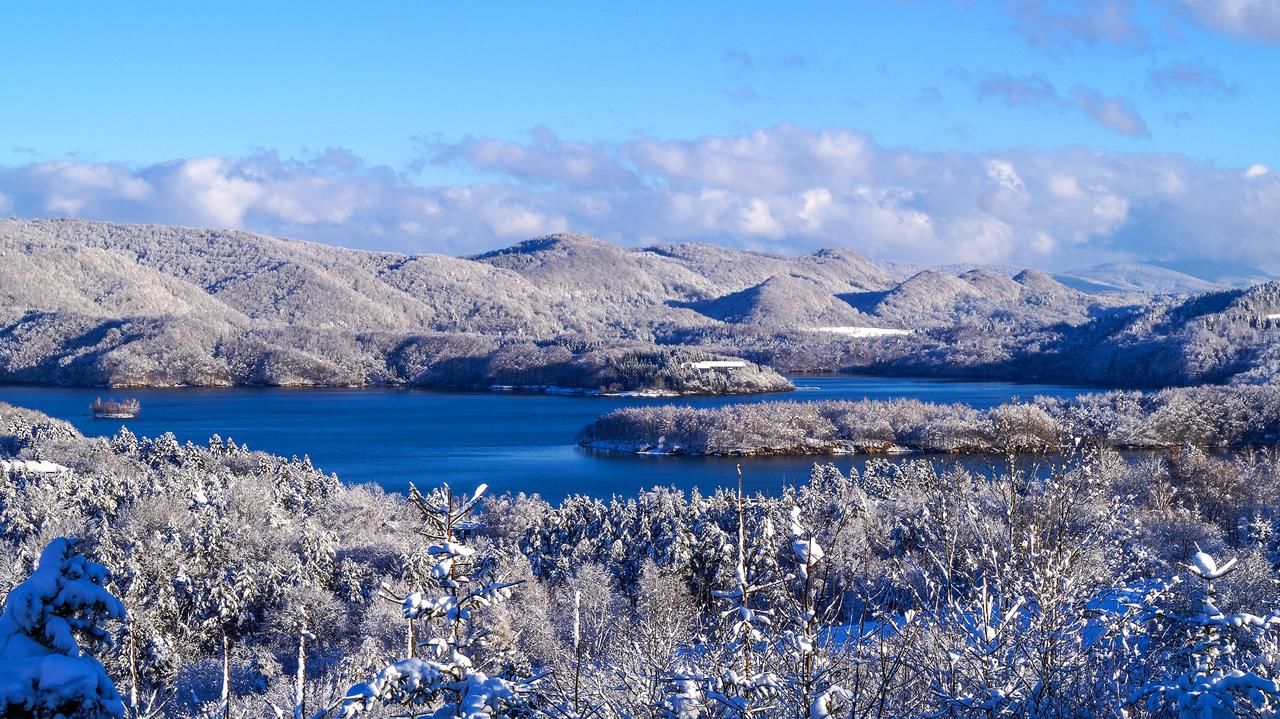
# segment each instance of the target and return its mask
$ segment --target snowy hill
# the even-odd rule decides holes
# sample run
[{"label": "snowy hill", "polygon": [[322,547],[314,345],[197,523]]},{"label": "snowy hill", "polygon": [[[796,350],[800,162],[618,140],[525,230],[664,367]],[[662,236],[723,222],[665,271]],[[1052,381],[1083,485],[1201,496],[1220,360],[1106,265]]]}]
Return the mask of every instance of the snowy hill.
[{"label": "snowy hill", "polygon": [[1102,291],[1140,292],[1158,294],[1190,294],[1224,289],[1231,286],[1215,282],[1154,264],[1137,262],[1115,262],[1069,271],[1056,276],[1059,281],[1083,291],[1095,292]]},{"label": "snowy hill", "polygon": [[[899,280],[907,264],[873,263],[851,249],[831,248],[791,257],[693,243],[627,248],[584,235],[556,233],[469,258],[359,251],[238,231],[64,220],[8,221],[0,229],[0,380],[67,384],[192,385],[262,384],[311,385],[416,384],[462,386],[604,380],[611,387],[619,373],[591,368],[645,356],[677,361],[658,344],[719,356],[748,357],[791,370],[881,369],[1023,378],[1030,369],[1062,379],[1112,378],[1120,371],[1059,362],[1065,346],[1101,357],[1135,337],[1180,343],[1180,355],[1142,376],[1183,383],[1209,370],[1200,357],[1236,356],[1241,364],[1213,367],[1214,376],[1268,376],[1249,362],[1267,360],[1248,347],[1263,346],[1269,326],[1229,335],[1230,344],[1247,335],[1241,356],[1200,346],[1213,339],[1193,330],[1206,320],[1200,311],[1173,313],[1154,295],[1219,287],[1214,283],[1147,263],[1110,264],[1055,278],[1040,271],[993,265],[926,269]],[[1270,311],[1224,315],[1217,323],[1273,322]],[[868,332],[858,328],[903,330],[897,333]]]}]

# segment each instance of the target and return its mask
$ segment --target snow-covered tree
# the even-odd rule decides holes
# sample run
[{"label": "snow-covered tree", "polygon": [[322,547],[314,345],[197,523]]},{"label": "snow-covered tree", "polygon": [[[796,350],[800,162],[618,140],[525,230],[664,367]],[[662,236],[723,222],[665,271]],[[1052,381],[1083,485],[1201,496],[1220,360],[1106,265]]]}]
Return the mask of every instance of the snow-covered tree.
[{"label": "snow-covered tree", "polygon": [[789,516],[791,573],[788,577],[790,586],[788,602],[781,614],[782,625],[778,645],[782,660],[785,702],[791,707],[807,707],[806,717],[817,719],[834,715],[847,707],[852,694],[833,680],[829,658],[829,638],[822,629],[830,624],[831,614],[821,606],[818,591],[818,566],[827,554],[804,523],[800,506],[792,506]]},{"label": "snow-covered tree", "polygon": [[125,619],[125,606],[103,586],[108,574],[106,568],[79,555],[75,539],[57,538],[46,547],[33,574],[9,593],[0,620],[0,713],[7,717],[35,717],[39,718],[80,717],[86,719],[124,716],[125,705],[101,663],[88,652],[108,644],[111,637],[102,622]]},{"label": "snow-covered tree", "polygon": [[[770,663],[777,649],[774,633],[778,610],[769,599],[768,593],[778,589],[784,580],[775,574],[776,564],[763,556],[749,551],[747,524],[748,507],[739,465],[737,494],[732,497],[736,521],[736,536],[727,548],[733,559],[732,583],[728,588],[712,590],[711,596],[720,603],[719,616],[720,630],[698,656],[691,657],[673,676],[664,706],[667,715],[676,717],[691,716],[698,701],[706,701],[704,710],[715,716],[743,718],[768,715],[777,698],[782,694],[782,680],[773,670]],[[767,545],[774,540],[776,532],[770,517],[763,516],[756,538]]]},{"label": "snow-covered tree", "polygon": [[[431,542],[426,551],[433,563],[429,575],[431,585],[398,597],[403,614],[412,627],[416,621],[439,631],[422,642],[412,630],[407,648],[408,657],[388,665],[369,681],[351,686],[343,703],[343,715],[351,718],[381,703],[405,705],[415,715],[423,714],[438,718],[495,719],[512,715],[513,708],[520,706],[519,685],[506,676],[490,675],[477,663],[486,645],[486,631],[477,612],[511,597],[512,583],[495,577],[495,565],[477,556],[476,550],[465,543],[460,535],[473,527],[469,519],[478,506],[486,488],[483,484],[468,498],[456,499],[448,485],[426,496],[411,486],[410,499],[419,510],[425,525],[421,533]],[[418,658],[417,651],[425,645],[429,658]]]},{"label": "snow-covered tree", "polygon": [[[1262,716],[1275,716],[1280,710],[1280,683],[1267,667],[1275,664],[1277,647],[1274,636],[1280,617],[1274,613],[1262,616],[1244,612],[1227,615],[1220,610],[1216,582],[1236,569],[1237,560],[1233,559],[1220,565],[1209,553],[1198,551],[1187,568],[1202,584],[1193,614],[1173,619],[1187,630],[1186,641],[1169,659],[1168,666],[1176,671],[1145,687],[1135,696],[1135,700],[1146,699],[1147,707],[1154,710],[1166,705],[1185,719],[1228,719],[1254,712]],[[1241,644],[1248,642],[1270,654],[1265,660],[1241,651]]]}]

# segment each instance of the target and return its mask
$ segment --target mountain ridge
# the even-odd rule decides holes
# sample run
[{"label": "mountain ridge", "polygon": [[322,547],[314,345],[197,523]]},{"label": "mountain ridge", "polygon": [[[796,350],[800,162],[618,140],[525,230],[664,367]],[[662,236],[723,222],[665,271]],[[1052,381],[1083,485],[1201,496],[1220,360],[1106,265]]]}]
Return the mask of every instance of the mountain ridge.
[{"label": "mountain ridge", "polygon": [[[692,243],[624,247],[578,233],[547,235],[472,257],[354,250],[240,231],[58,219],[0,222],[0,380],[96,384],[337,384],[424,383],[466,387],[516,375],[535,385],[587,380],[621,387],[625,367],[649,367],[635,377],[667,377],[690,388],[699,384],[664,365],[691,356],[739,357],[789,370],[896,372],[1113,383],[1188,383],[1202,377],[1267,379],[1280,352],[1267,350],[1280,308],[1264,285],[1242,306],[1219,294],[1166,295],[1128,291],[1085,292],[1037,269],[976,266],[957,274],[929,268],[899,280],[889,270],[848,248],[826,248],[794,257]],[[1164,357],[1127,375],[1116,351]],[[1064,356],[1093,357],[1075,365]]]}]

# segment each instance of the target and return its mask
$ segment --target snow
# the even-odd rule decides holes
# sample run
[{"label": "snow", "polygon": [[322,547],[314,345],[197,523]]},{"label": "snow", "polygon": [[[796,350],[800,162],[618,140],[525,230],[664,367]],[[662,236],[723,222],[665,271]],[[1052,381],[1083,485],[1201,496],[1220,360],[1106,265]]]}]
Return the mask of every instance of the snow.
[{"label": "snow", "polygon": [[1192,563],[1189,568],[1198,575],[1207,579],[1216,579],[1221,577],[1231,570],[1236,562],[1235,559],[1230,560],[1220,567],[1216,563],[1213,557],[1203,551],[1199,551],[1193,556]]},{"label": "snow", "polygon": [[815,331],[841,335],[856,338],[868,338],[890,336],[912,335],[912,330],[888,328],[857,326],[827,326],[811,328]]},{"label": "snow", "polygon": [[1280,313],[1273,313],[1264,315],[1265,319],[1272,320],[1280,320]]},{"label": "snow", "polygon": [[35,572],[8,594],[0,621],[0,712],[7,715],[123,717],[124,704],[100,662],[83,652],[76,639],[76,632],[102,644],[109,636],[98,622],[103,619],[123,619],[126,613],[122,603],[102,586],[107,576],[106,569],[75,553],[75,541],[59,537],[46,546]]},{"label": "snow", "polygon": [[[475,668],[470,653],[483,642],[483,633],[474,624],[474,612],[511,597],[511,588],[520,582],[494,581],[488,570],[474,562],[455,564],[455,560],[475,557],[476,550],[452,538],[452,531],[474,511],[487,487],[481,484],[470,499],[458,506],[451,502],[435,505],[438,496],[428,500],[414,490],[412,496],[424,512],[439,517],[434,543],[426,551],[437,562],[430,572],[431,584],[442,592],[432,595],[413,591],[399,600],[404,618],[422,620],[431,627],[431,620],[443,619],[444,634],[413,643],[431,648],[439,661],[412,657],[386,665],[373,679],[351,687],[342,701],[342,717],[351,718],[386,703],[408,706],[411,716],[456,717],[479,719],[509,715],[504,707],[516,701],[516,686],[499,676],[492,677]],[[470,591],[458,592],[465,584],[473,587]]]},{"label": "snow", "polygon": [[681,396],[681,393],[670,390],[654,389],[643,389],[641,390],[633,390],[614,392],[606,392],[603,396],[611,397],[632,398],[652,398],[675,397]]},{"label": "snow", "polygon": [[688,367],[699,370],[714,369],[738,369],[746,367],[746,362],[741,360],[707,360],[701,361],[683,363]]},{"label": "snow", "polygon": [[32,460],[11,459],[7,460],[0,460],[0,474],[11,472],[15,473],[22,472],[42,474],[51,474],[71,471],[68,467],[44,460]]}]

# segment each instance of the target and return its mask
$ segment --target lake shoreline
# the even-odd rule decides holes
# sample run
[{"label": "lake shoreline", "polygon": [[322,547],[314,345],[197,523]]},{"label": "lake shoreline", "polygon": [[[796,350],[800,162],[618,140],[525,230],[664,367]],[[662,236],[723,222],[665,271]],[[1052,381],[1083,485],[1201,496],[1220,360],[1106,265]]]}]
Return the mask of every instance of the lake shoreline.
[{"label": "lake shoreline", "polygon": [[978,407],[993,406],[1016,396],[1046,395],[1072,398],[1082,390],[1066,386],[895,380],[829,375],[816,378],[793,377],[800,392],[738,396],[620,397],[584,397],[538,393],[405,387],[311,389],[261,387],[144,389],[128,392],[145,407],[138,419],[119,421],[91,418],[88,406],[102,390],[94,388],[0,385],[0,400],[66,420],[87,436],[112,440],[125,425],[132,436],[155,437],[172,431],[179,444],[206,445],[213,435],[280,456],[309,456],[316,467],[335,473],[347,484],[376,484],[389,491],[406,491],[409,481],[421,486],[446,482],[463,489],[486,483],[498,491],[532,489],[546,496],[633,494],[639,487],[664,486],[712,488],[736,483],[735,463],[743,463],[749,486],[767,492],[807,477],[815,461],[833,461],[847,469],[862,464],[860,457],[650,457],[644,462],[631,455],[595,453],[578,447],[575,438],[581,428],[614,408],[678,405],[703,408],[802,399],[846,399],[910,397],[933,401],[962,401]]}]

